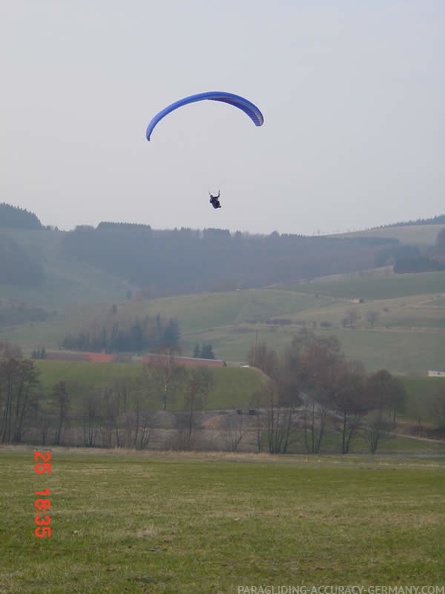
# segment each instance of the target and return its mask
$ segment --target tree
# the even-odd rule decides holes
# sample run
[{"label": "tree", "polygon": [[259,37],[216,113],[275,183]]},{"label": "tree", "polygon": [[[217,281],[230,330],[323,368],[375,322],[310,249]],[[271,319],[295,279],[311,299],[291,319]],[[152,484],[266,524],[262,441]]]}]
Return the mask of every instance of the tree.
[{"label": "tree", "polygon": [[365,436],[369,445],[371,454],[375,454],[377,450],[381,438],[388,433],[392,425],[390,420],[379,410],[373,410],[367,418],[363,428]]},{"label": "tree", "polygon": [[366,387],[367,396],[373,409],[377,410],[381,416],[387,415],[391,415],[393,425],[395,424],[397,413],[403,411],[405,407],[407,396],[406,391],[402,383],[388,371],[384,368],[369,375],[366,379]]},{"label": "tree", "polygon": [[164,359],[152,364],[146,365],[144,369],[146,381],[151,383],[154,389],[161,398],[163,410],[166,410],[169,403],[174,401],[183,384],[185,373],[184,367],[176,363],[174,358],[170,353]]},{"label": "tree", "polygon": [[228,450],[232,452],[236,452],[244,436],[243,415],[233,414],[227,415],[225,426],[225,439],[226,445]]},{"label": "tree", "polygon": [[56,426],[54,438],[54,445],[60,445],[62,436],[67,423],[69,412],[71,405],[71,398],[68,392],[66,383],[63,381],[59,381],[53,388],[51,396],[52,404],[54,410],[57,416],[56,419]]},{"label": "tree", "polygon": [[214,354],[212,345],[209,343],[204,343],[201,350],[201,357],[205,359],[211,359],[211,360],[215,359],[215,355]]},{"label": "tree", "polygon": [[431,411],[436,423],[437,428],[439,436],[445,436],[445,387],[440,387],[436,392],[433,397],[431,404]]},{"label": "tree", "polygon": [[374,311],[369,311],[367,315],[367,320],[371,328],[373,328],[378,318],[378,312]]},{"label": "tree", "polygon": [[278,357],[275,351],[269,348],[263,340],[262,342],[255,344],[249,351],[247,359],[250,366],[255,367],[261,370],[270,377],[274,377],[277,371],[278,365]]},{"label": "tree", "polygon": [[21,359],[8,355],[0,359],[0,439],[3,443],[10,442],[21,442],[24,433],[26,422],[32,411],[37,409],[39,395],[37,390],[39,386],[38,373],[33,360]]},{"label": "tree", "polygon": [[326,428],[333,405],[335,391],[334,384],[338,371],[344,360],[338,339],[334,337],[320,338],[307,332],[301,345],[302,351],[300,359],[302,391],[305,390],[303,422],[305,446],[309,453],[316,453],[320,451]]},{"label": "tree", "polygon": [[333,400],[335,405],[335,408],[341,419],[342,447],[342,454],[349,453],[352,438],[360,427],[364,416],[372,407],[365,390],[365,378],[363,366],[361,363],[354,361],[344,361],[339,367],[335,380]]},{"label": "tree", "polygon": [[204,408],[206,399],[213,384],[213,376],[208,368],[201,367],[192,368],[188,376],[185,394],[186,424],[184,435],[185,439],[183,444],[187,450],[192,449],[193,439],[193,433],[195,426],[195,416],[197,411]]},{"label": "tree", "polygon": [[89,447],[95,447],[98,445],[97,441],[101,420],[101,393],[97,390],[92,390],[87,393],[83,399],[82,406],[83,425],[84,433],[84,444]]},{"label": "tree", "polygon": [[342,321],[342,325],[345,327],[348,327],[352,329],[356,327],[355,326],[360,317],[356,310],[352,309],[347,311],[345,316]]}]

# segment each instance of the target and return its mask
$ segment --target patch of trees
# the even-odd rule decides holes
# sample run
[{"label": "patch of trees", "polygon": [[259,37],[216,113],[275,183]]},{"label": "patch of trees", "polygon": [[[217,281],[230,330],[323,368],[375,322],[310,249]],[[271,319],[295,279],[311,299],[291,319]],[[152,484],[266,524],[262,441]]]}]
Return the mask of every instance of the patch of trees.
[{"label": "patch of trees", "polygon": [[118,222],[120,223],[112,222],[101,222],[97,225],[96,229],[100,231],[107,230],[118,230],[141,231],[146,231],[151,232],[151,226],[149,225],[134,223],[130,223]]},{"label": "patch of trees", "polygon": [[77,334],[70,334],[63,339],[62,345],[65,349],[82,351],[114,353],[138,353],[146,351],[158,351],[167,347],[173,350],[179,351],[180,330],[177,318],[164,318],[159,315],[153,317],[145,316],[142,320],[136,319],[131,322],[116,321],[112,319],[114,308],[112,308],[111,317],[106,320],[94,322],[84,328]]},{"label": "patch of trees", "polygon": [[205,343],[201,344],[197,344],[194,346],[193,353],[193,357],[196,358],[211,359],[215,359],[215,356],[213,350],[213,346],[209,343]]},{"label": "patch of trees", "polygon": [[430,254],[437,260],[445,264],[445,227],[438,233],[435,244],[430,251]]},{"label": "patch of trees", "polygon": [[41,223],[35,214],[25,209],[5,203],[0,203],[0,227],[9,228],[34,229],[41,229],[43,228]]},{"label": "patch of trees", "polygon": [[352,439],[359,431],[367,438],[371,453],[376,452],[380,439],[394,426],[397,413],[403,411],[406,395],[402,384],[385,369],[368,375],[360,362],[346,359],[342,352],[338,339],[334,337],[318,337],[310,331],[302,330],[295,337],[281,356],[262,343],[256,345],[249,353],[249,363],[259,368],[270,378],[262,390],[255,395],[252,402],[256,409],[265,411],[263,415],[258,415],[258,436],[265,434],[268,451],[272,453],[286,453],[298,435],[303,435],[304,447],[308,453],[320,453],[327,431],[334,429],[341,433],[341,453],[346,454],[350,452]]},{"label": "patch of trees", "polygon": [[0,304],[0,328],[4,328],[10,326],[35,322],[44,321],[48,319],[50,315],[47,311],[39,307],[27,307],[24,303],[4,302]]},{"label": "patch of trees", "polygon": [[[202,415],[213,387],[213,373],[207,368],[187,368],[168,358],[159,363],[141,366],[140,372],[99,387],[89,387],[76,381],[60,380],[47,390],[43,389],[35,362],[24,358],[18,348],[6,343],[0,343],[0,442],[135,448],[164,447],[186,450],[201,448],[214,449],[215,444],[203,442]],[[227,411],[221,418],[222,437],[228,450],[236,451],[248,432],[255,437],[258,451],[264,449],[277,454],[296,450],[311,453],[320,453],[331,447],[326,443],[340,436],[340,451],[346,454],[354,447],[354,438],[360,436],[367,441],[370,452],[376,453],[383,438],[388,438],[393,430],[397,415],[405,408],[406,393],[400,381],[386,370],[366,374],[360,363],[345,359],[336,337],[319,337],[307,331],[297,334],[281,356],[260,342],[251,353],[251,361],[269,375],[263,386],[252,398],[252,407],[244,418],[241,411]],[[439,380],[437,391],[428,403],[429,413],[435,420],[435,438],[445,437],[445,388]]]},{"label": "patch of trees", "polygon": [[40,285],[44,278],[44,268],[42,262],[39,261],[37,256],[27,251],[21,246],[11,237],[5,234],[0,234],[0,283],[28,287],[34,287]]},{"label": "patch of trees", "polygon": [[445,270],[445,263],[442,263],[425,255],[410,258],[410,257],[401,258],[396,261],[393,268],[394,272],[398,274],[409,273],[416,273],[434,271],[441,271]]},{"label": "patch of trees", "polygon": [[376,227],[382,229],[387,228],[400,227],[407,226],[430,225],[445,224],[445,214],[441,214],[443,215],[438,215],[434,217],[424,219],[420,218],[416,220],[404,221],[378,227]]}]

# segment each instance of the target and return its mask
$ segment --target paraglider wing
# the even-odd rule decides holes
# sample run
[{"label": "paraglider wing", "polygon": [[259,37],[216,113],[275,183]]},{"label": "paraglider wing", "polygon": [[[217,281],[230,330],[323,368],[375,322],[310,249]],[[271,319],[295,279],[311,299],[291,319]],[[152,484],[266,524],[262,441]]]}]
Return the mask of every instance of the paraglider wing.
[{"label": "paraglider wing", "polygon": [[185,105],[204,100],[213,100],[227,103],[240,109],[249,116],[256,126],[261,126],[264,121],[261,111],[252,103],[248,100],[240,96],[230,93],[217,91],[206,92],[188,96],[173,103],[162,110],[152,119],[147,128],[146,135],[147,140],[150,141],[151,135],[157,124],[166,116],[173,111]]}]

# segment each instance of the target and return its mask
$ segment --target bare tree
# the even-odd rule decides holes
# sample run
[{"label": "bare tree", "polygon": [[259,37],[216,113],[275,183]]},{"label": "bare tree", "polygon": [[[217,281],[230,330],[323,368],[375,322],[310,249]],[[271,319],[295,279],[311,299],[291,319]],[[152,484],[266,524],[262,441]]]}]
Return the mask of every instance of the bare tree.
[{"label": "bare tree", "polygon": [[379,411],[380,415],[384,412],[392,416],[392,423],[395,424],[396,420],[396,416],[398,412],[403,412],[406,404],[407,395],[403,384],[386,369],[381,369],[369,375],[366,379],[366,386],[367,396],[373,408]]},{"label": "bare tree", "polygon": [[329,415],[329,410],[327,406],[317,403],[314,399],[307,398],[304,405],[303,416],[304,444],[308,453],[319,453],[325,432]]},{"label": "bare tree", "polygon": [[232,452],[236,452],[244,436],[243,415],[229,414],[226,420],[225,442],[228,450]]},{"label": "bare tree", "polygon": [[91,390],[84,396],[82,405],[83,409],[82,414],[83,418],[84,444],[89,447],[96,447],[98,444],[97,440],[101,423],[101,404],[100,400],[101,392],[97,390]]},{"label": "bare tree", "polygon": [[357,322],[360,318],[360,317],[356,310],[352,309],[351,309],[346,312],[346,314],[344,318],[343,317],[342,323],[344,327],[354,328]]},{"label": "bare tree", "polygon": [[373,328],[379,316],[378,312],[374,311],[369,311],[367,315],[367,320],[369,324],[370,327]]},{"label": "bare tree", "polygon": [[369,446],[371,454],[375,454],[381,439],[389,432],[392,426],[391,420],[380,410],[373,410],[366,419],[366,421],[363,426],[363,430]]},{"label": "bare tree", "polygon": [[64,430],[67,424],[71,403],[71,397],[68,391],[66,382],[60,380],[53,388],[51,396],[52,407],[56,415],[56,425],[54,437],[54,445],[60,445]]},{"label": "bare tree", "polygon": [[185,395],[185,404],[186,412],[185,416],[186,424],[182,429],[185,429],[184,434],[184,443],[183,445],[185,449],[192,449],[193,439],[193,434],[195,427],[195,421],[196,413],[204,408],[207,397],[213,384],[213,376],[209,369],[202,367],[198,367],[192,369],[188,375],[187,385]]},{"label": "bare tree", "polygon": [[270,377],[274,377],[276,373],[278,365],[278,357],[276,352],[268,347],[264,341],[257,342],[252,347],[248,354],[247,360],[250,366],[259,368],[267,375]]},{"label": "bare tree", "polygon": [[146,365],[144,369],[145,373],[145,380],[150,383],[160,396],[161,398],[163,410],[167,410],[168,404],[174,401],[178,394],[184,383],[185,373],[184,367],[176,363],[173,355],[167,355],[158,362]]},{"label": "bare tree", "polygon": [[339,368],[335,382],[335,386],[334,401],[336,410],[341,419],[342,445],[342,454],[349,453],[352,438],[361,426],[362,420],[365,415],[373,407],[367,398],[365,387],[365,378],[363,366],[361,363],[354,361],[344,361]]},{"label": "bare tree", "polygon": [[305,445],[308,452],[313,453],[318,453],[321,447],[330,413],[333,407],[334,389],[334,383],[339,368],[343,363],[343,356],[340,349],[340,343],[335,337],[321,338],[313,336],[306,341],[300,358],[301,378],[302,387],[306,393],[305,398],[304,417],[304,431]]},{"label": "bare tree", "polygon": [[[271,380],[256,394],[256,398],[264,415],[261,420],[258,414],[258,430],[264,429],[266,433],[269,452],[274,454],[287,452],[290,440],[293,415],[293,409],[280,401],[280,394],[276,382]],[[258,439],[259,445],[261,442],[261,437],[259,434]]]}]

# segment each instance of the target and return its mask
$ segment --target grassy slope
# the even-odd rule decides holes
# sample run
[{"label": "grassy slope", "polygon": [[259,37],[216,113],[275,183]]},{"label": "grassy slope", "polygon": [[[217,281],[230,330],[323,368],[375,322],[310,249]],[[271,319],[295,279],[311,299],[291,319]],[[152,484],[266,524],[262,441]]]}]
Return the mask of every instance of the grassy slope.
[{"label": "grassy slope", "polygon": [[[1,451],[3,475],[0,485],[0,503],[3,510],[0,545],[2,563],[0,590],[6,594],[46,594],[62,592],[178,594],[215,593],[237,593],[239,586],[305,585],[343,584],[407,586],[444,583],[445,576],[443,562],[443,471],[434,460],[355,457],[339,458],[247,456],[150,456],[131,453],[74,453],[52,450],[52,474],[38,476],[33,470],[33,451]],[[39,540],[34,536],[34,491],[50,488],[51,538]]]},{"label": "grassy slope", "polygon": [[59,249],[65,232],[51,231],[10,230],[0,229],[1,234],[8,234],[25,247],[31,249],[38,259],[44,263],[46,278],[42,287],[34,289],[20,288],[0,285],[0,298],[16,298],[30,304],[36,304],[48,308],[58,309],[65,305],[83,301],[91,303],[98,302],[108,303],[125,299],[128,286],[122,281],[77,260],[66,257]]},{"label": "grassy slope", "polygon": [[[323,333],[338,335],[347,356],[363,360],[369,370],[385,367],[394,372],[413,374],[425,374],[428,369],[445,367],[445,273],[424,273],[416,275],[397,275],[373,278],[362,277],[345,279],[321,280],[288,288],[275,288],[183,296],[147,301],[123,302],[118,308],[117,319],[131,319],[159,313],[168,316],[177,316],[182,330],[183,354],[190,354],[195,343],[212,342],[216,356],[231,361],[245,361],[247,353],[256,340],[264,340],[272,347],[282,349],[303,325]],[[70,313],[65,323],[53,322],[23,326],[3,332],[2,336],[23,345],[31,350],[41,343],[47,348],[56,348],[68,331],[77,332],[101,313],[99,308],[80,308]],[[355,330],[342,328],[342,320],[351,309],[359,315]],[[272,318],[286,318],[293,323],[285,326],[264,323]],[[373,329],[366,318],[370,312],[376,312],[378,317]],[[362,304],[352,303],[357,296],[366,299]]]},{"label": "grassy slope", "polygon": [[403,244],[414,244],[422,246],[433,245],[435,242],[438,234],[445,226],[442,224],[437,224],[433,225],[414,225],[394,227],[387,227],[362,231],[334,235],[334,237],[368,237],[391,238],[397,239]]},{"label": "grassy slope", "polygon": [[[178,317],[182,330],[183,353],[190,354],[196,342],[211,341],[217,356],[230,361],[245,361],[247,352],[257,339],[267,341],[271,347],[283,349],[302,325],[329,334],[335,333],[342,342],[347,356],[363,360],[369,370],[385,366],[396,373],[425,374],[428,369],[445,367],[445,273],[431,273],[381,276],[362,274],[318,280],[289,287],[182,296],[143,302],[123,302],[126,288],[118,281],[78,263],[61,259],[58,251],[63,232],[13,232],[15,238],[28,245],[46,261],[49,282],[44,291],[23,294],[23,298],[54,307],[59,303],[78,303],[76,309],[66,310],[63,317],[44,323],[33,323],[4,330],[0,337],[21,344],[28,353],[41,344],[48,349],[57,347],[68,332],[77,332],[97,316],[100,309],[81,305],[81,300],[87,297],[92,302],[120,302],[118,318],[131,318],[160,314]],[[377,234],[426,242],[433,243],[432,235],[443,226],[421,226],[380,229]],[[356,330],[345,330],[340,322],[352,308],[360,315]],[[281,326],[265,324],[267,319],[288,317],[293,325]],[[378,319],[373,330],[368,327],[367,316],[370,311],[378,312]],[[10,296],[7,287],[0,288],[0,298]],[[365,298],[365,304],[353,304],[352,299]],[[373,230],[361,234],[373,235]]]}]

